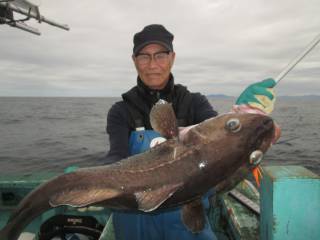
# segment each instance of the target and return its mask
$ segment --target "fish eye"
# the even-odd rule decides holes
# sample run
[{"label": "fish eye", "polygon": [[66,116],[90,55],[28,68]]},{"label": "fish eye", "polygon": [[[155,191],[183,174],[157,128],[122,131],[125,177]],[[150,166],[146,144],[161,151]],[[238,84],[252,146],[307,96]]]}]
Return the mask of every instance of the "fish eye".
[{"label": "fish eye", "polygon": [[249,157],[250,164],[255,165],[255,166],[259,164],[262,161],[263,157],[263,152],[259,150],[257,150],[253,151],[250,155],[250,159]]},{"label": "fish eye", "polygon": [[226,123],[225,128],[230,131],[235,133],[241,130],[241,124],[239,119],[235,118],[233,118],[229,119]]}]

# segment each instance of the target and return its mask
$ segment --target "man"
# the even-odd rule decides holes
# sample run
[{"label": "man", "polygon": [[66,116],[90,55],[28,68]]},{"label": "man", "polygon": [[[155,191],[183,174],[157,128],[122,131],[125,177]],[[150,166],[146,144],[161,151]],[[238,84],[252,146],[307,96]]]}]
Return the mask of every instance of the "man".
[{"label": "man", "polygon": [[[109,111],[107,119],[107,131],[110,141],[110,148],[107,158],[107,163],[112,163],[132,155],[148,150],[153,143],[152,139],[160,139],[160,134],[152,130],[149,117],[150,110],[155,103],[161,99],[171,102],[180,127],[197,124],[207,119],[217,115],[205,96],[198,93],[190,93],[186,87],[174,83],[174,78],[171,71],[175,58],[175,54],[172,43],[174,36],[161,25],[147,25],[141,32],[134,34],[134,45],[132,58],[138,74],[137,85],[121,96],[123,100],[114,104]],[[167,240],[186,239],[216,239],[210,227],[208,222],[203,230],[199,233],[194,234],[186,228],[182,222],[180,214],[180,208],[165,210],[157,210],[151,213],[114,211],[113,218],[116,239],[144,240],[163,239]],[[272,105],[273,94],[267,90],[273,80],[268,80],[269,82],[261,87],[261,83],[249,87],[238,100],[238,105],[249,104],[249,100],[254,103],[256,108],[264,109],[266,107],[255,96],[256,90],[266,96],[263,100],[270,99],[267,106]],[[204,205],[208,205],[207,195],[203,200]]]}]

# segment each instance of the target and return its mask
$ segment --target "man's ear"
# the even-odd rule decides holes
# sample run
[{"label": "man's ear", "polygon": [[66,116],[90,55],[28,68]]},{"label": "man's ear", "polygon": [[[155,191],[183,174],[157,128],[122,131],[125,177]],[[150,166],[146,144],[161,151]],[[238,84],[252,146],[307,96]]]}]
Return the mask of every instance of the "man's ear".
[{"label": "man's ear", "polygon": [[136,69],[138,69],[137,66],[136,60],[134,54],[132,54],[132,59],[134,63]]},{"label": "man's ear", "polygon": [[175,60],[175,56],[176,56],[175,52],[172,52],[171,55],[172,55],[171,60],[171,68],[173,65]]}]

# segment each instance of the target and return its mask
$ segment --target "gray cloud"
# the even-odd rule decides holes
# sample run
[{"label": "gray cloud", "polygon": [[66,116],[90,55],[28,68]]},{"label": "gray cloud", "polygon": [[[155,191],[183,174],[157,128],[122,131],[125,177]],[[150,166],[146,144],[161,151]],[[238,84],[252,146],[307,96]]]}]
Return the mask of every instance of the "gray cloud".
[{"label": "gray cloud", "polygon": [[[136,74],[131,59],[133,34],[149,23],[163,23],[175,36],[174,44],[177,57],[173,72],[177,82],[187,85],[191,90],[205,93],[238,95],[246,85],[264,78],[277,76],[293,57],[294,59],[319,32],[320,20],[319,16],[320,5],[318,0],[301,1],[297,0],[269,1],[244,0],[240,1],[223,0],[155,1],[146,0],[108,1],[42,0],[40,9],[45,16],[70,25],[72,31],[68,32],[31,21],[30,25],[39,28],[42,33],[41,38],[6,26],[0,26],[0,37],[1,41],[0,52],[0,96],[118,96],[136,83]],[[277,90],[279,95],[319,94],[320,88],[319,74],[320,70],[320,45],[282,81]]]}]

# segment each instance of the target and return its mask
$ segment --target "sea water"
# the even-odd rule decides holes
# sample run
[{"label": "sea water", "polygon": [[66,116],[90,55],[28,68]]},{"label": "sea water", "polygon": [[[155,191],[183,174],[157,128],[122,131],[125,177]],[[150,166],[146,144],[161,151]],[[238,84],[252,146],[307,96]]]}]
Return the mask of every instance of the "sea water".
[{"label": "sea water", "polygon": [[[20,173],[27,174],[39,171],[61,171],[68,166],[73,165],[84,167],[100,165],[109,147],[108,137],[105,130],[107,113],[114,102],[121,100],[117,98],[35,98],[13,97],[0,97],[0,173]],[[320,175],[320,99],[307,97],[279,97],[272,117],[282,127],[282,136],[277,144],[266,153],[263,164],[298,165],[305,166]],[[210,101],[214,108],[220,113],[228,112],[235,100],[231,98],[212,97]]]}]

